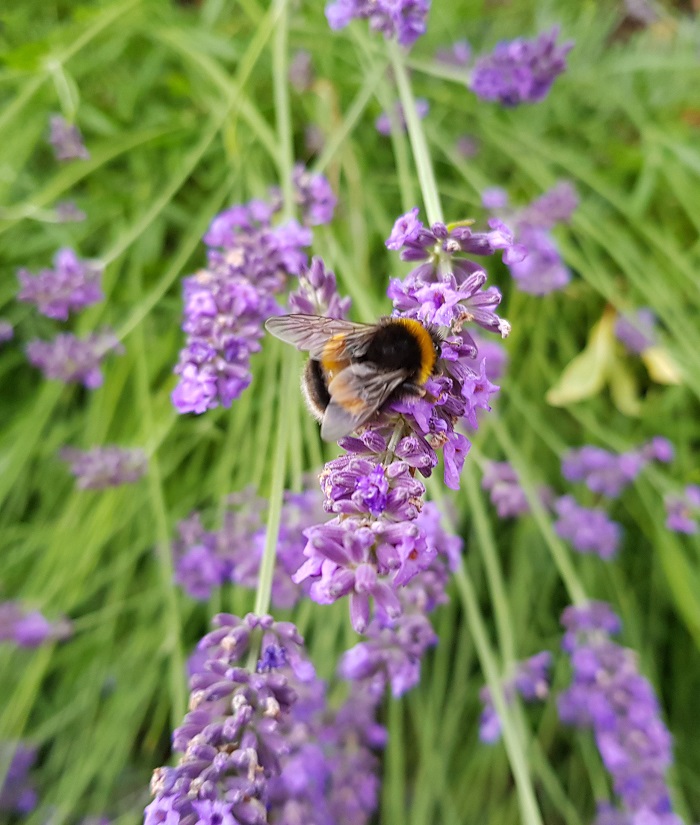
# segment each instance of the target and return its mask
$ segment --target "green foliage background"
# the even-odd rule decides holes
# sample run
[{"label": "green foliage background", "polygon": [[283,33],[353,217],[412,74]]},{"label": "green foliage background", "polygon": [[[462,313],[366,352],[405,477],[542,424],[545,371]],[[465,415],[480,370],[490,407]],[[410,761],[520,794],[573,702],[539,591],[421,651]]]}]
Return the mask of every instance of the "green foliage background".
[{"label": "green foliage background", "polygon": [[[267,496],[274,481],[276,432],[288,426],[288,486],[332,455],[298,399],[279,394],[289,357],[274,340],[253,360],[254,384],[231,409],[180,418],[171,407],[172,369],[182,342],[180,279],[205,261],[201,237],[213,215],[227,205],[262,195],[289,172],[282,146],[290,129],[296,157],[328,175],[340,199],[334,222],[315,231],[313,253],[322,255],[354,302],[354,318],[368,320],[387,310],[386,281],[409,270],[382,245],[397,215],[421,201],[408,139],[379,137],[372,122],[396,97],[384,42],[359,24],[331,34],[318,3],[290,8],[289,53],[302,47],[312,54],[316,80],[310,92],[291,92],[290,119],[278,121],[274,79],[286,71],[281,2],[206,0],[199,5],[152,0],[32,1],[2,9],[0,35],[0,312],[16,324],[16,340],[0,350],[0,599],[22,598],[51,617],[66,613],[76,624],[70,642],[33,651],[0,648],[0,739],[28,739],[41,747],[36,777],[42,804],[27,822],[73,823],[90,814],[129,824],[141,817],[151,770],[168,758],[168,734],[186,710],[184,659],[218,609],[242,613],[253,607],[253,592],[229,590],[198,606],[173,587],[170,546],[176,522],[195,508],[219,509],[226,494],[252,484]],[[697,461],[700,386],[699,265],[700,27],[690,10],[665,7],[659,22],[645,29],[631,25],[620,2],[435,0],[427,34],[409,55],[414,93],[430,99],[431,111],[423,125],[448,219],[483,218],[479,194],[487,184],[507,186],[514,203],[526,203],[561,178],[573,180],[583,200],[570,228],[557,236],[575,279],[565,291],[542,299],[515,292],[500,264],[491,273],[504,292],[503,313],[511,321],[510,364],[494,414],[484,417],[464,474],[462,492],[449,498],[467,546],[467,583],[434,618],[441,642],[424,664],[420,687],[385,709],[389,729],[379,821],[385,824],[523,822],[505,748],[479,745],[477,727],[485,655],[499,665],[560,644],[559,616],[575,587],[612,603],[624,619],[624,643],[639,652],[641,668],[657,688],[675,742],[674,801],[688,823],[700,817],[700,752],[697,717],[700,670],[700,564],[698,540],[665,531],[662,494],[700,479]],[[515,523],[499,521],[479,488],[483,458],[512,460],[530,495],[544,481],[565,492],[558,465],[564,450],[587,442],[622,451],[658,433],[672,439],[678,454],[671,467],[649,471],[611,509],[626,531],[620,557],[611,564],[569,553],[542,510]],[[106,262],[105,300],[69,324],[78,334],[113,324],[127,353],[107,360],[105,386],[93,393],[43,380],[23,356],[26,340],[54,335],[59,326],[16,301],[16,268],[40,269],[65,244]],[[479,102],[464,88],[463,75],[433,62],[435,48],[466,37],[480,53],[502,39],[532,35],[555,23],[577,44],[546,102],[510,110]],[[610,792],[591,739],[561,727],[552,700],[540,711],[515,714],[515,725],[544,823],[578,825],[593,819],[594,799]],[[611,385],[564,409],[547,405],[544,395],[585,342],[606,307],[652,306],[663,324],[663,345],[683,372],[680,386],[660,386],[609,341],[603,355]],[[149,475],[138,484],[102,492],[78,492],[56,452],[64,443],[84,448],[107,443],[144,446],[150,455]],[[354,643],[345,605],[305,605],[295,615],[322,675],[331,676],[339,653]],[[92,155],[89,161],[58,165],[46,141],[48,116],[56,111],[77,119]],[[51,206],[70,197],[88,214],[84,223],[52,223]],[[310,158],[303,130],[312,124],[322,129],[326,146]],[[479,153],[466,161],[454,148],[464,132],[478,138]],[[567,666],[561,661],[554,673],[555,690],[568,684]],[[617,407],[639,398],[639,416]]]}]

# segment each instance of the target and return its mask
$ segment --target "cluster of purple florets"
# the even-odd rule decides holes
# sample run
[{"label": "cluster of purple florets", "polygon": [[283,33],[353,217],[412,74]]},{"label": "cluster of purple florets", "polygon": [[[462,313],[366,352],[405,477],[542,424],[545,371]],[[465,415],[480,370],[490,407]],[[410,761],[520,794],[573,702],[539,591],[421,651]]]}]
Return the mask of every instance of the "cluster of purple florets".
[{"label": "cluster of purple florets", "polygon": [[662,719],[658,702],[649,681],[640,674],[635,653],[615,643],[610,636],[619,632],[621,623],[608,604],[595,602],[583,607],[568,607],[561,620],[566,630],[562,646],[571,659],[573,675],[571,686],[558,697],[559,716],[565,723],[592,729],[598,750],[605,766],[612,778],[614,790],[629,821],[653,823],[657,825],[681,825],[681,819],[673,814],[665,774],[672,760],[670,735]]},{"label": "cluster of purple florets", "polygon": [[[591,445],[567,452],[562,461],[562,474],[567,481],[582,482],[594,493],[609,499],[616,499],[638,476],[650,461],[671,462],[674,456],[673,446],[667,439],[658,436],[636,449],[619,454]],[[537,493],[543,506],[556,514],[554,528],[558,535],[570,542],[573,548],[582,553],[591,553],[607,560],[616,556],[622,536],[621,526],[611,519],[602,507],[584,507],[570,494],[556,498],[550,488],[542,486]],[[501,518],[514,518],[529,512],[530,506],[515,470],[506,462],[487,462],[481,485],[489,491],[491,500]]]},{"label": "cluster of purple florets", "polygon": [[264,320],[280,311],[274,297],[288,287],[290,279],[301,275],[307,264],[306,250],[312,239],[311,225],[328,222],[332,217],[336,200],[326,179],[319,175],[311,175],[301,167],[295,167],[293,179],[298,204],[303,210],[305,226],[293,220],[273,225],[273,217],[281,206],[280,192],[272,191],[270,202],[256,200],[229,208],[215,218],[203,239],[209,250],[207,266],[183,281],[184,307],[183,329],[188,337],[175,370],[179,381],[172,395],[173,404],[180,413],[202,413],[219,405],[227,407],[244,391],[251,381],[250,356],[260,349]]},{"label": "cluster of purple florets", "polygon": [[568,223],[578,203],[576,192],[570,183],[562,181],[527,206],[519,210],[508,208],[508,193],[504,190],[495,186],[486,190],[482,194],[483,205],[488,209],[505,218],[513,228],[513,232],[518,242],[528,253],[520,259],[512,262],[507,262],[516,287],[520,290],[534,295],[544,295],[564,288],[571,279],[571,273],[561,257],[552,229],[559,223]]},{"label": "cluster of purple florets", "polygon": [[445,483],[454,489],[459,487],[459,477],[470,442],[456,427],[460,421],[473,429],[478,428],[477,409],[490,410],[489,398],[498,388],[489,381],[484,360],[476,362],[477,347],[464,325],[473,322],[488,331],[507,335],[510,326],[494,312],[502,297],[495,287],[484,288],[486,272],[465,254],[489,255],[501,248],[506,256],[519,255],[505,226],[494,220],[489,232],[474,232],[467,224],[422,226],[416,209],[398,219],[386,246],[401,251],[404,259],[420,263],[404,281],[392,280],[388,292],[397,315],[449,328],[441,347],[441,373],[426,381],[424,398],[401,400],[388,404],[376,420],[339,442],[347,454],[327,464],[321,476],[325,510],[336,517],[307,529],[306,560],[294,576],[295,582],[309,582],[311,599],[328,604],[348,594],[353,628],[364,633],[372,620],[372,602],[379,625],[385,628],[404,614],[400,590],[430,568],[436,553],[419,522],[425,490],[417,475],[429,476],[438,463],[438,449],[443,449]]},{"label": "cluster of purple florets", "polygon": [[387,39],[396,39],[400,45],[410,47],[426,30],[426,21],[430,6],[430,0],[334,0],[326,5],[325,11],[328,22],[332,29],[344,28],[354,19],[368,19],[372,29],[381,32]]},{"label": "cluster of purple florets", "polygon": [[[190,711],[173,735],[173,748],[181,755],[177,766],[156,769],[151,785],[154,800],[146,809],[145,825],[160,825],[171,820],[182,825],[209,822],[249,825],[300,822],[323,825],[342,820],[357,825],[366,823],[376,807],[378,788],[376,749],[384,746],[386,732],[376,723],[377,696],[356,686],[339,709],[329,707],[324,683],[319,680],[304,653],[303,641],[293,625],[250,614],[243,619],[223,613],[215,618],[216,628],[199,642],[198,649],[202,657],[191,677]],[[243,665],[253,646],[261,651],[254,673]]]},{"label": "cluster of purple florets", "polygon": [[[206,530],[197,511],[178,524],[179,539],[174,544],[176,581],[193,598],[203,600],[209,599],[214,589],[230,583],[254,590],[257,585],[265,538],[265,519],[266,501],[249,490],[229,497],[219,530]],[[323,516],[322,499],[316,486],[297,493],[285,492],[276,555],[276,566],[272,584],[272,604],[278,608],[288,608],[296,604],[306,589],[294,583],[290,577],[304,561],[303,550],[306,543],[304,532]]]},{"label": "cluster of purple florets", "polygon": [[58,455],[69,464],[71,473],[77,480],[77,488],[82,489],[102,489],[135,482],[143,476],[147,469],[147,459],[143,450],[139,448],[127,449],[112,445],[108,445],[84,451],[69,447],[63,448]]},{"label": "cluster of purple florets", "polygon": [[72,634],[72,625],[67,619],[62,618],[54,622],[49,621],[40,611],[28,609],[18,601],[7,601],[0,603],[0,641],[10,641],[19,647],[26,648],[34,648],[48,642],[64,640]]},{"label": "cluster of purple florets", "polygon": [[566,56],[573,46],[573,42],[556,45],[559,29],[555,28],[531,40],[521,39],[499,43],[492,53],[477,60],[472,71],[470,88],[480,99],[498,102],[505,106],[513,106],[540,101],[546,97],[555,78],[566,70]]},{"label": "cluster of purple florets", "polygon": [[[527,659],[515,664],[512,675],[503,681],[502,688],[506,703],[511,704],[517,695],[526,703],[544,702],[549,695],[550,681],[550,671],[552,663],[552,654],[548,651],[543,651]],[[484,706],[482,712],[479,723],[479,737],[483,742],[491,744],[497,742],[501,736],[501,722],[495,709],[491,692],[488,687],[483,687],[480,693],[480,697]]]}]

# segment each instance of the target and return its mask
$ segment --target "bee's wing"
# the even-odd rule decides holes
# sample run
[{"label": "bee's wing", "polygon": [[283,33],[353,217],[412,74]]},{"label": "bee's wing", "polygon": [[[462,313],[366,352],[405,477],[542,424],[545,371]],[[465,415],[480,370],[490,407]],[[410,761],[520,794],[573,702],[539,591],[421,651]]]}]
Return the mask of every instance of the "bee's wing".
[{"label": "bee's wing", "polygon": [[399,370],[388,372],[378,372],[375,365],[361,362],[350,365],[335,376],[328,387],[331,400],[326,409],[322,420],[321,435],[324,440],[335,441],[352,432],[373,416],[389,397],[407,378],[406,370]]},{"label": "bee's wing", "polygon": [[343,320],[307,314],[293,314],[282,316],[275,316],[268,319],[265,324],[266,329],[277,338],[294,345],[301,350],[309,352],[311,359],[320,360],[328,341],[335,336],[339,336],[335,347],[334,355],[338,358],[352,354],[376,327],[372,325],[359,324]]}]

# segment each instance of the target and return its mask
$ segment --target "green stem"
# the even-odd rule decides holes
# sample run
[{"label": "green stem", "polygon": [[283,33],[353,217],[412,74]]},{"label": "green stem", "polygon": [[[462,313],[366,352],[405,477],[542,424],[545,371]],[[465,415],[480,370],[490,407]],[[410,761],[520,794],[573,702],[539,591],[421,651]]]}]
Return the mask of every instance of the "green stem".
[{"label": "green stem", "polygon": [[417,113],[414,97],[400,47],[393,41],[388,41],[387,47],[391,61],[406,122],[426,211],[427,218],[429,223],[444,222],[442,208],[438,189],[424,131]]},{"label": "green stem", "polygon": [[455,578],[480,661],[484,671],[493,702],[501,724],[504,743],[517,788],[523,823],[527,825],[543,825],[528,768],[527,759],[504,696],[496,662],[490,646],[472,582],[462,564],[455,573]]},{"label": "green stem", "polygon": [[573,604],[582,606],[587,600],[585,590],[579,579],[569,554],[554,532],[547,514],[540,500],[524,459],[500,420],[494,416],[492,422],[493,430],[504,451],[519,477],[534,519],[537,524],[548,547]]},{"label": "green stem", "polygon": [[513,624],[493,534],[476,482],[471,464],[464,470],[463,481],[479,545],[479,551],[484,562],[495,618],[497,633],[506,671],[516,657],[516,651],[513,633]]},{"label": "green stem", "polygon": [[294,212],[295,204],[292,171],[294,163],[290,103],[288,89],[288,9],[287,0],[278,0],[279,16],[272,45],[274,99],[278,139],[279,143],[278,168],[283,199],[283,215],[285,219],[291,218]]},{"label": "green stem", "polygon": [[278,414],[277,441],[274,456],[272,481],[270,491],[265,543],[258,582],[254,610],[255,615],[267,614],[270,606],[272,585],[280,523],[288,454],[289,428],[286,421],[287,411],[296,409],[295,398],[297,390],[296,351],[290,347],[282,364],[283,374],[283,386]]}]

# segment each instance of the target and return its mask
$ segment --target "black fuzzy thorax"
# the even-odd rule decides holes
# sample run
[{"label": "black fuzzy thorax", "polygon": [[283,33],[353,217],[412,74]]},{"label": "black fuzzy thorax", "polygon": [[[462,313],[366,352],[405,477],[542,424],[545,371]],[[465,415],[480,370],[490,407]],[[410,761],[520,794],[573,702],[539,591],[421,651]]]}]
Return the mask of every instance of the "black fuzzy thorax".
[{"label": "black fuzzy thorax", "polygon": [[357,361],[374,363],[383,371],[405,370],[410,381],[420,373],[423,358],[420,343],[409,329],[399,323],[388,323],[378,327],[362,356],[358,357]]}]

